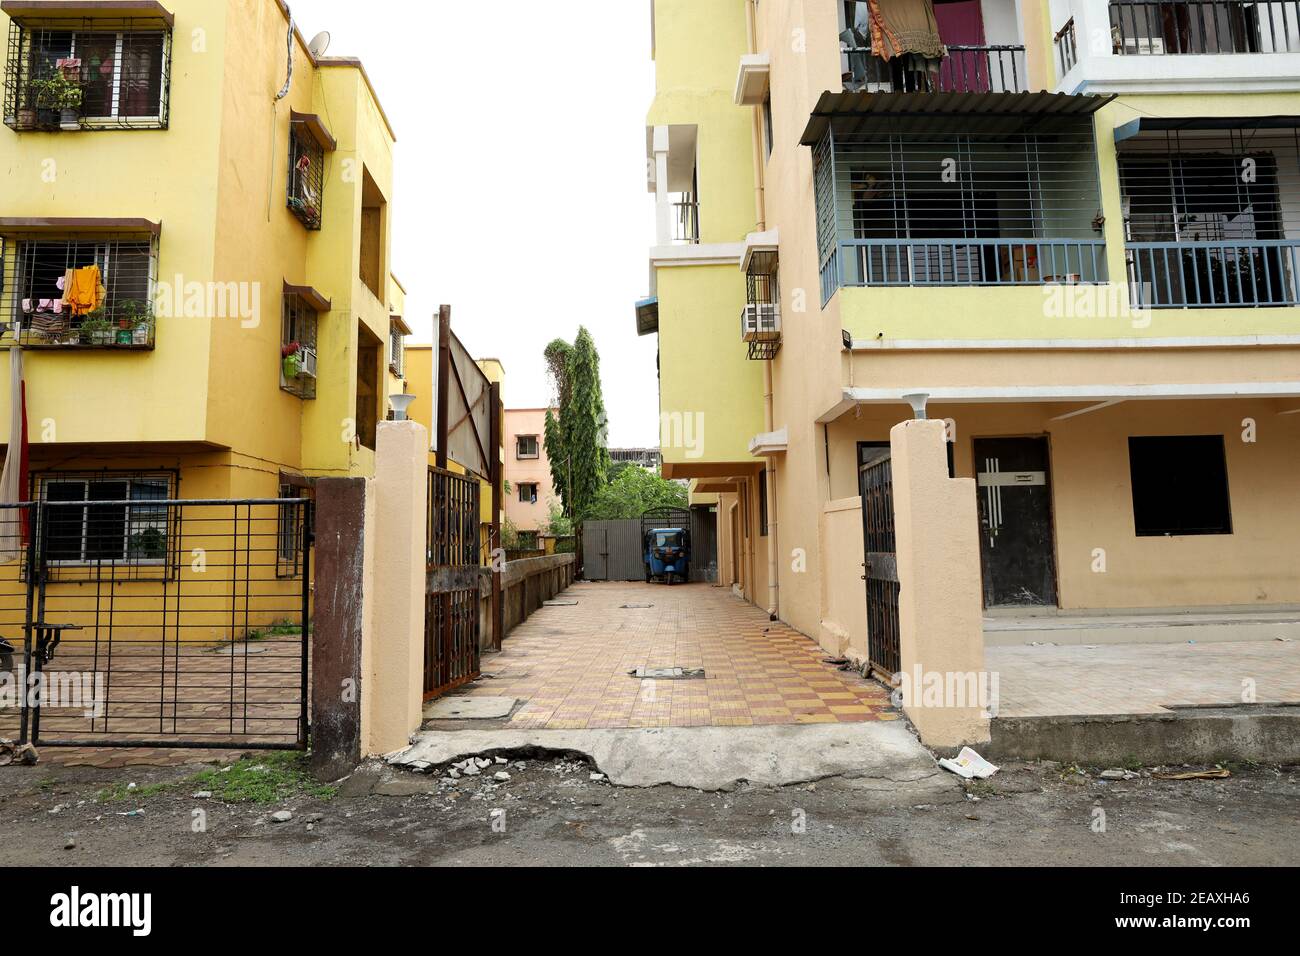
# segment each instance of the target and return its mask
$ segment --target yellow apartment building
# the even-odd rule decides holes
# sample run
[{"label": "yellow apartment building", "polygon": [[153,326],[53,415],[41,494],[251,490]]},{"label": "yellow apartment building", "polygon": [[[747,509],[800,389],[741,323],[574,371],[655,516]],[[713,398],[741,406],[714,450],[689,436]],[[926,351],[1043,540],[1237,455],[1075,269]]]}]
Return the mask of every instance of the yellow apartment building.
[{"label": "yellow apartment building", "polygon": [[[150,0],[62,3],[45,0],[3,0],[0,29],[7,38],[0,162],[7,175],[0,203],[0,350],[21,350],[30,456],[29,500],[271,499],[308,493],[313,479],[372,474],[377,423],[389,415],[389,395],[401,392],[404,291],[390,273],[390,204],[393,198],[394,132],[360,61],[310,49],[279,0]],[[140,515],[132,516],[130,534],[84,535],[59,555],[64,565],[129,565]],[[12,442],[10,362],[0,385],[0,441]],[[121,514],[87,507],[82,520],[121,524]]]},{"label": "yellow apartment building", "polygon": [[1300,27],[1292,4],[1165,4],[1167,18],[1132,0],[923,0],[882,6],[925,18],[933,46],[884,57],[872,43],[873,4],[835,1],[653,0],[656,96],[647,120],[648,186],[658,209],[651,296],[637,304],[638,332],[659,335],[662,471],[718,498],[721,581],[837,653],[869,658],[866,589],[876,586],[875,613],[892,614],[888,580],[869,580],[861,501],[872,501],[891,426],[918,413],[947,421],[951,473],[977,479],[987,639],[1004,618],[1214,610],[1230,615],[1271,614],[1295,632],[1300,592],[1300,197]]}]

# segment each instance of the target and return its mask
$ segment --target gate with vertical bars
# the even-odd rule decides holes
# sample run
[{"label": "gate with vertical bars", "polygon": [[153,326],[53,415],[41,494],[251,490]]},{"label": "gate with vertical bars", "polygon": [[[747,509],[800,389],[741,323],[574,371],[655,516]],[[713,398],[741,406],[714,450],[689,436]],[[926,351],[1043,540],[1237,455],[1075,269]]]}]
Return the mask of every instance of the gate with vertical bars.
[{"label": "gate with vertical bars", "polygon": [[425,615],[424,696],[427,701],[480,677],[480,556],[480,480],[431,466],[427,474],[427,576]]},{"label": "gate with vertical bars", "polygon": [[859,478],[863,518],[869,663],[872,670],[888,681],[901,670],[899,616],[899,598],[900,588],[897,571],[891,459],[886,455],[861,466]]},{"label": "gate with vertical bars", "polygon": [[234,749],[306,749],[308,737],[308,657],[310,609],[310,501],[304,499],[168,500],[164,486],[91,477],[48,479],[39,500],[0,507],[0,735],[38,746],[143,747]]}]

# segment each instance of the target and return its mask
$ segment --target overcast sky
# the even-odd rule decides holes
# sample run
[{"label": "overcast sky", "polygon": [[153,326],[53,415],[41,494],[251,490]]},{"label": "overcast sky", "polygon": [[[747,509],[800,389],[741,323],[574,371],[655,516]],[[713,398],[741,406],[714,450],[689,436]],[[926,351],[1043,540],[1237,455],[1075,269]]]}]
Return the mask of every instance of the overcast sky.
[{"label": "overcast sky", "polygon": [[406,315],[416,342],[430,342],[433,315],[442,301],[453,305],[453,329],[475,357],[500,357],[506,369],[506,407],[540,407],[549,400],[541,352],[557,336],[572,340],[580,324],[590,328],[600,352],[611,445],[658,444],[656,338],[635,336],[634,302],[649,290],[648,251],[654,240],[653,204],[645,185],[645,116],[653,95],[649,0],[563,0],[533,9],[499,3],[391,0],[289,0],[299,29],[308,40],[324,29],[333,36],[328,54],[361,58],[397,133],[396,183],[392,206],[392,269],[408,291]]}]

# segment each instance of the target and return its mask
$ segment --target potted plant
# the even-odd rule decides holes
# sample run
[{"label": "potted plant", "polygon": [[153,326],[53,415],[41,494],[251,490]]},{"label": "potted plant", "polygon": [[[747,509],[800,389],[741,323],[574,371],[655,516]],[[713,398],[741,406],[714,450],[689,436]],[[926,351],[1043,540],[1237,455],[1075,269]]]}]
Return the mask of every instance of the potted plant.
[{"label": "potted plant", "polygon": [[38,120],[43,125],[54,126],[57,119],[57,125],[64,130],[75,130],[80,128],[80,109],[83,98],[82,84],[76,79],[60,69],[48,78],[35,80],[31,84],[38,113]]},{"label": "potted plant", "polygon": [[294,380],[300,375],[302,364],[300,343],[292,342],[282,347],[282,369],[285,380]]},{"label": "potted plant", "polygon": [[15,129],[20,131],[35,130],[38,126],[38,113],[33,96],[29,91],[28,96],[16,110],[15,123]]},{"label": "potted plant", "polygon": [[111,323],[101,310],[97,310],[84,316],[80,326],[80,339],[82,345],[108,345],[112,343],[113,333]]}]

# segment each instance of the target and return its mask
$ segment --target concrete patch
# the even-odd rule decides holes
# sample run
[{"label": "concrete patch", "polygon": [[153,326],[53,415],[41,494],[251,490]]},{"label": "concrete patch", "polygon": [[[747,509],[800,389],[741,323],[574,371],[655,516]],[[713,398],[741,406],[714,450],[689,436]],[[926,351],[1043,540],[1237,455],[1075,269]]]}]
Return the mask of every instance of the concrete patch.
[{"label": "concrete patch", "polygon": [[672,667],[650,668],[642,666],[635,669],[630,675],[640,679],[669,680],[704,679],[706,675],[704,668],[690,668]]},{"label": "concrete patch", "polygon": [[538,756],[545,753],[586,756],[615,785],[627,787],[675,786],[710,791],[732,789],[742,782],[768,786],[781,786],[837,777],[859,780],[874,779],[922,790],[946,791],[958,785],[938,768],[936,762],[901,722],[869,722],[852,724],[780,725],[765,727],[556,730],[420,731],[411,747],[391,757],[389,763],[409,767],[423,762],[436,769],[471,755]]},{"label": "concrete patch", "polygon": [[550,600],[542,602],[544,607],[562,607],[577,606],[579,602],[576,600]]},{"label": "concrete patch", "polygon": [[438,698],[427,703],[423,710],[424,719],[450,719],[454,720],[499,719],[509,715],[517,703],[517,699],[512,697],[476,697],[455,696]]}]

